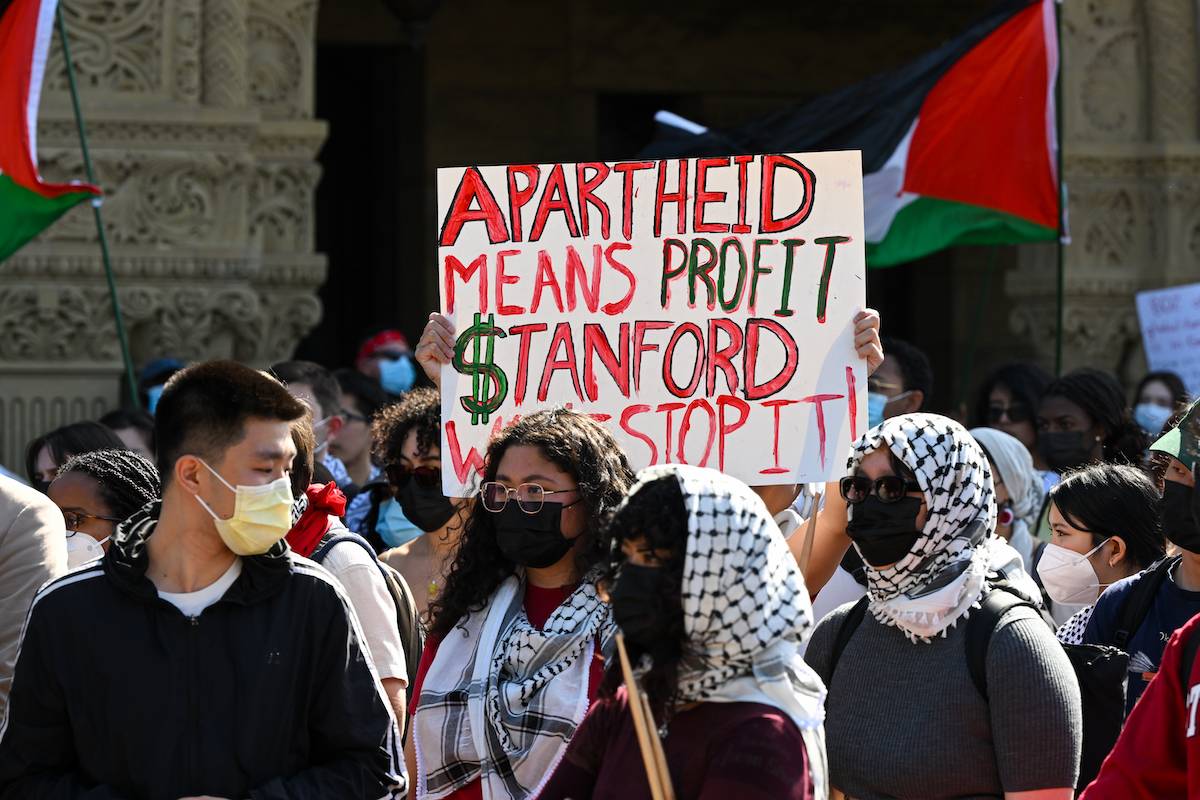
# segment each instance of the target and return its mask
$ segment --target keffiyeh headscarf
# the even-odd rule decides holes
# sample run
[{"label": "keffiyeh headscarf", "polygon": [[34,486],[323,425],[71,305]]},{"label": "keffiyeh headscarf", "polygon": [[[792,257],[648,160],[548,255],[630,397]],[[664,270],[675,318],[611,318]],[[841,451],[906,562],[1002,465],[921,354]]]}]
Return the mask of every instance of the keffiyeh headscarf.
[{"label": "keffiyeh headscarf", "polygon": [[[1019,551],[1024,550],[1020,543],[1027,543],[1032,548],[1032,532],[1035,528],[1045,497],[1041,476],[1035,469],[1031,455],[1024,445],[1014,437],[1000,430],[989,428],[975,428],[969,432],[983,447],[999,474],[992,477],[1003,482],[1010,498],[1014,518],[1011,544]],[[1032,566],[1027,562],[1027,568]]]},{"label": "keffiyeh headscarf", "polygon": [[442,640],[426,676],[413,722],[418,769],[417,797],[441,799],[479,778],[484,798],[535,798],[553,771],[588,708],[588,681],[597,638],[607,659],[614,645],[610,607],[598,598],[594,575],[589,575],[539,630],[529,622],[524,609],[524,578],[511,576],[494,593],[484,609],[470,614]]},{"label": "keffiyeh headscarf", "polygon": [[1019,555],[995,534],[996,506],[989,465],[982,449],[963,427],[949,418],[932,414],[911,414],[889,419],[867,432],[855,445],[847,467],[852,474],[867,454],[885,447],[911,471],[924,497],[929,514],[921,535],[905,558],[885,570],[867,566],[869,610],[880,623],[900,628],[912,641],[929,641],[964,619],[984,594],[989,573],[997,571],[1014,583],[1020,592],[1036,603],[1040,592],[1021,568]]},{"label": "keffiyeh headscarf", "polygon": [[642,470],[630,496],[642,485],[670,474],[678,479],[688,517],[688,534],[682,581],[682,604],[689,654],[680,667],[677,702],[757,702],[778,708],[794,721],[803,734],[818,798],[825,797],[828,789],[823,727],[825,686],[803,660],[800,647],[813,630],[813,613],[803,578],[781,534],[761,499],[742,483],[714,470],[682,465],[663,465]]}]

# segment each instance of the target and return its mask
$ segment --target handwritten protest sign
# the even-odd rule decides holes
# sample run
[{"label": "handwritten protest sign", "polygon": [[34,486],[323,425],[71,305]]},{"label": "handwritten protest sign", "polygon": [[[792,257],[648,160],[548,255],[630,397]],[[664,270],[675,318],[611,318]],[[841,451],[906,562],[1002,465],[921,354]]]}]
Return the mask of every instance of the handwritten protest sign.
[{"label": "handwritten protest sign", "polygon": [[1184,381],[1192,395],[1200,394],[1200,283],[1157,290],[1140,292],[1135,296],[1143,341],[1149,369],[1153,371],[1165,370],[1177,373]]},{"label": "handwritten protest sign", "polygon": [[635,468],[663,462],[683,462],[720,469],[753,485],[825,480],[842,474],[849,445],[866,427],[865,369],[854,350],[852,317],[864,306],[864,236],[860,153],[856,151],[668,160],[448,168],[438,170],[438,252],[442,311],[454,322],[457,337],[454,364],[442,368],[443,487],[449,496],[466,496],[477,484],[491,433],[534,410],[565,405],[590,414],[608,426]]}]

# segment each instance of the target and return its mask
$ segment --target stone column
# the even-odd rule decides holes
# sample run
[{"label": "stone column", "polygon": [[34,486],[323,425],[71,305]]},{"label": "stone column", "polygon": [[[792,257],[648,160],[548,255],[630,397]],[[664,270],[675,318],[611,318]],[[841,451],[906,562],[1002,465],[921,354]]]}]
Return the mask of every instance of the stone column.
[{"label": "stone column", "polygon": [[[1200,145],[1198,141],[1196,9],[1190,0],[1112,0],[1105,3],[1063,3],[1064,123],[1064,174],[1068,189],[1069,245],[1065,248],[1066,292],[1064,367],[1095,366],[1115,371],[1129,384],[1145,369],[1134,302],[1136,291],[1197,279],[1195,264],[1200,253]],[[1053,363],[1055,316],[1055,256],[1053,248],[1031,245],[1020,248],[1017,268],[1007,276],[1006,289],[1016,306],[1010,321],[1014,332],[1031,340],[1045,363]]]}]

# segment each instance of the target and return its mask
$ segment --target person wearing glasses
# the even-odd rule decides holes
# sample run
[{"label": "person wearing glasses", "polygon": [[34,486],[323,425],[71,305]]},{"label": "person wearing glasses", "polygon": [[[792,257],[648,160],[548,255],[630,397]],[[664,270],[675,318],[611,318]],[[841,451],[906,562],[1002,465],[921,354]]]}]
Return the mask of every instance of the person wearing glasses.
[{"label": "person wearing glasses", "polygon": [[996,508],[992,478],[985,454],[964,428],[948,418],[928,413],[891,418],[867,433],[855,446],[838,490],[849,507],[847,533],[866,564],[868,591],[866,599],[840,607],[817,625],[805,657],[827,686],[826,734],[831,784],[852,797],[942,798],[959,797],[1003,797],[1007,800],[1069,800],[1074,794],[1082,742],[1081,692],[1070,663],[1049,626],[1032,606],[1009,607],[992,629],[986,652],[986,698],[972,678],[966,644],[968,621],[998,578],[1023,599],[1036,603],[1039,589],[1021,568],[1018,554],[995,534]]},{"label": "person wearing glasses", "polygon": [[922,410],[932,395],[933,375],[929,359],[923,351],[908,342],[890,337],[884,337],[882,343],[884,358],[868,380],[868,425],[873,428],[887,418]]},{"label": "person wearing glasses", "polygon": [[532,413],[499,432],[490,442],[478,496],[466,518],[445,585],[433,600],[429,633],[414,687],[413,733],[407,748],[417,798],[533,798],[560,758],[598,690],[615,631],[609,606],[599,598],[595,584],[605,553],[600,535],[605,523],[632,483],[633,475],[619,445],[605,428],[584,414],[563,408]]},{"label": "person wearing glasses", "polygon": [[[1045,370],[1033,363],[1011,363],[996,369],[980,386],[974,411],[974,423],[976,427],[995,428],[1015,438],[1028,450],[1036,468],[1044,473],[1048,468],[1037,447],[1037,411],[1042,395],[1053,379]],[[1051,484],[1042,486],[1046,492]]]},{"label": "person wearing glasses", "polygon": [[118,524],[161,496],[161,484],[157,469],[149,459],[133,451],[112,449],[93,451],[75,456],[66,462],[47,489],[48,496],[62,511],[66,526],[68,567],[72,569],[104,555]]},{"label": "person wearing glasses", "polygon": [[[375,419],[372,434],[375,457],[384,467],[391,495],[381,506],[375,529],[387,549],[380,557],[399,571],[412,588],[419,612],[425,616],[430,601],[442,586],[468,503],[447,498],[442,493],[440,435],[440,400],[437,390],[424,387],[409,391],[400,401],[384,408]],[[415,530],[394,524],[397,513],[416,526]]]}]

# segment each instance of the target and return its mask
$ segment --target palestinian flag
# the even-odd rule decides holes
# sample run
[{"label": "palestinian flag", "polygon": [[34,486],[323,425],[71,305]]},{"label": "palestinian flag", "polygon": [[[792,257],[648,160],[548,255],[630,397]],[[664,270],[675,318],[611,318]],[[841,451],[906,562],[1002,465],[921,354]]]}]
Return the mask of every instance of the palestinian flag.
[{"label": "palestinian flag", "polygon": [[0,262],[5,259],[75,205],[101,193],[96,187],[84,184],[50,184],[42,181],[37,169],[36,148],[36,127],[42,82],[55,20],[56,0],[0,0],[0,154]]},{"label": "palestinian flag", "polygon": [[711,130],[663,111],[657,117],[660,135],[642,154],[651,157],[700,156],[757,153],[855,149],[862,150],[868,265],[879,267],[910,261],[955,244],[1001,244],[1056,239],[1059,227],[1055,90],[1058,67],[1058,44],[1053,0],[1006,2],[955,39],[906,66],[730,131]]}]

